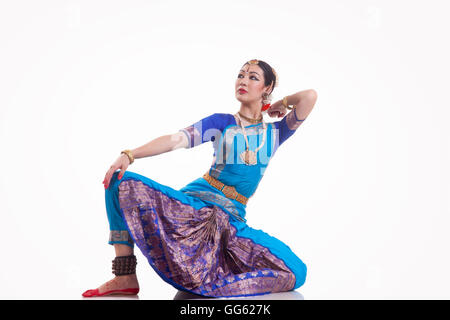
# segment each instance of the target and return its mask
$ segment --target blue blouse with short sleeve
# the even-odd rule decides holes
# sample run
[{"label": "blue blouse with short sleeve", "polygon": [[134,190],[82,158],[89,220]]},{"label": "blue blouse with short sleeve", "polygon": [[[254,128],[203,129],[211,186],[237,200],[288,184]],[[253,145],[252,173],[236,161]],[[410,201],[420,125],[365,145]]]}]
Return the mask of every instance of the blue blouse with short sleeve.
[{"label": "blue blouse with short sleeve", "polygon": [[[256,165],[247,165],[240,159],[239,155],[246,150],[246,144],[242,128],[238,125],[236,116],[228,113],[214,113],[198,121],[191,125],[180,130],[185,133],[189,141],[188,149],[209,141],[213,141],[214,155],[214,159],[208,173],[225,184],[235,187],[237,191],[247,197],[253,195],[261,179],[268,164],[280,145],[293,135],[302,122],[302,120],[297,119],[295,112],[290,111],[282,120],[273,122],[267,122],[267,130],[264,144],[257,153],[257,161]],[[255,150],[263,142],[263,128],[262,123],[244,126],[246,133],[250,150]]]}]

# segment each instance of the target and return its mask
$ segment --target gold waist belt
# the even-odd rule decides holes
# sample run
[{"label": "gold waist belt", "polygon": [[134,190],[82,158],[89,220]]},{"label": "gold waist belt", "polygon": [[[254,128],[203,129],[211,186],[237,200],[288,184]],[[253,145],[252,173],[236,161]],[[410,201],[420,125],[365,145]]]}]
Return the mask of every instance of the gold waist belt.
[{"label": "gold waist belt", "polygon": [[209,184],[221,191],[225,194],[225,196],[231,199],[236,200],[241,203],[245,205],[247,204],[248,198],[237,192],[234,186],[230,186],[226,185],[213,177],[209,175],[209,172],[206,172],[203,176],[204,179],[208,181]]}]

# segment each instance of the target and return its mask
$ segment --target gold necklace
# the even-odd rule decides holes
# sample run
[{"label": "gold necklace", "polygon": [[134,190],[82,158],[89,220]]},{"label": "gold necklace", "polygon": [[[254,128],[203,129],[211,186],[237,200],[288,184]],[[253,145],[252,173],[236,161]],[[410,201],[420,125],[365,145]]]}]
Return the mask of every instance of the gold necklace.
[{"label": "gold necklace", "polygon": [[257,154],[258,150],[262,148],[265,142],[266,138],[266,131],[267,127],[266,123],[262,120],[263,128],[263,139],[261,144],[254,151],[250,150],[249,149],[249,145],[246,133],[246,131],[243,125],[242,126],[242,121],[240,117],[239,118],[240,113],[238,113],[238,117],[240,121],[240,125],[242,129],[244,136],[246,144],[246,151],[242,152],[240,155],[241,160],[247,165],[256,165],[257,163]]},{"label": "gold necklace", "polygon": [[249,122],[254,124],[257,123],[261,122],[263,118],[262,113],[258,119],[251,118],[247,117],[240,113],[240,111],[238,111],[238,114],[243,118]]}]

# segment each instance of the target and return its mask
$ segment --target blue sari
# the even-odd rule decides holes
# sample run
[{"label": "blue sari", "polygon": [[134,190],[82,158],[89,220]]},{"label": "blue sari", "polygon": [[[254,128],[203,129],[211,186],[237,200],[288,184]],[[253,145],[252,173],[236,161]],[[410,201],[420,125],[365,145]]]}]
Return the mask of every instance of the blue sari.
[{"label": "blue sari", "polygon": [[[248,227],[246,216],[246,205],[225,196],[223,192],[210,185],[203,177],[197,178],[179,190],[174,189],[142,175],[127,170],[120,181],[115,173],[105,194],[106,207],[110,226],[110,244],[120,243],[132,246],[137,245],[152,267],[163,280],[180,290],[211,297],[226,297],[247,296],[294,290],[303,285],[306,279],[307,268],[300,258],[285,243],[261,230]],[[238,192],[248,198],[254,194],[268,164],[280,145],[293,134],[303,121],[296,118],[295,112],[290,112],[282,120],[267,124],[265,143],[257,153],[257,164],[247,166],[239,157],[246,147],[242,129],[237,123],[235,115],[224,113],[215,113],[181,130],[189,140],[189,149],[206,142],[213,142],[214,160],[208,171],[210,175],[227,185],[234,186]],[[263,140],[263,127],[261,123],[245,127],[250,150],[255,150]]]}]

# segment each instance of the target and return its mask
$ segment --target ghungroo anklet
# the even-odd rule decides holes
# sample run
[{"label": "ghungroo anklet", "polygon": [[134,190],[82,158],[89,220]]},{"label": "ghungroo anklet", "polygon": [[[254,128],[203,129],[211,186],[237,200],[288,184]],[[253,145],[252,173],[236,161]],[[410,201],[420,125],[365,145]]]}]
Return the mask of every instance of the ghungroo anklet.
[{"label": "ghungroo anklet", "polygon": [[136,267],[137,263],[136,256],[134,255],[130,255],[128,256],[119,256],[115,258],[112,262],[112,273],[116,275],[117,276],[135,274],[136,272]]}]

